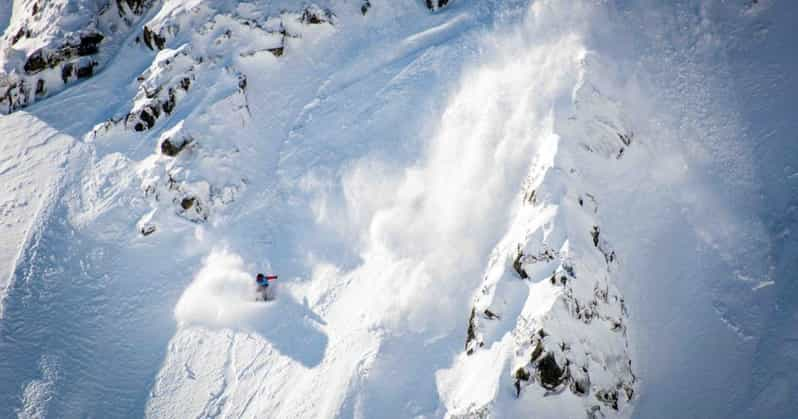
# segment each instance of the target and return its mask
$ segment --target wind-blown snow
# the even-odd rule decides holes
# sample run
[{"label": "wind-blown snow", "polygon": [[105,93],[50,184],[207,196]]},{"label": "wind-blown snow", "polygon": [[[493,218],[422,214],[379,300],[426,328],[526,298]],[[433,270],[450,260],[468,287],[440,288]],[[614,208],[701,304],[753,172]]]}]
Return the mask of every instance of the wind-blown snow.
[{"label": "wind-blown snow", "polygon": [[241,257],[223,250],[214,250],[203,262],[203,266],[176,304],[175,317],[180,325],[201,325],[220,328],[247,329],[259,323],[259,316],[264,310],[264,304],[256,302],[253,297],[255,293],[252,278],[252,267],[246,268]]}]

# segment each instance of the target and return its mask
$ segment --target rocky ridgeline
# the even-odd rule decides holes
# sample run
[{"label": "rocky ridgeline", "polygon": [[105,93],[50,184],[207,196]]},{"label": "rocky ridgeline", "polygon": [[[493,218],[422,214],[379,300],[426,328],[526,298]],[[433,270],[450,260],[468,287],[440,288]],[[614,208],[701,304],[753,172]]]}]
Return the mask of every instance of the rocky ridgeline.
[{"label": "rocky ridgeline", "polygon": [[[592,192],[597,178],[569,165],[598,157],[606,165],[612,165],[632,144],[632,136],[622,123],[617,106],[586,80],[576,91],[573,103],[574,114],[558,120],[556,131],[561,135],[555,156],[540,157],[533,167],[522,197],[524,203],[511,231],[497,248],[470,313],[465,348],[468,356],[500,342],[508,332],[512,338],[511,356],[504,381],[520,399],[531,390],[534,397],[546,397],[568,392],[582,399],[586,418],[617,417],[634,398],[637,379],[633,371],[628,345],[627,326],[628,314],[624,299],[614,283],[615,274],[621,267],[611,239],[602,232],[598,199]],[[482,417],[486,413],[476,409],[470,417]]]},{"label": "rocky ridgeline", "polygon": [[109,58],[127,36],[141,17],[153,4],[152,0],[87,1],[75,6],[64,0],[36,0],[24,2],[16,2],[14,12],[20,19],[14,19],[6,30],[0,43],[0,113],[10,113],[60,90],[77,80],[91,77]]},{"label": "rocky ridgeline", "polygon": [[[216,208],[220,208],[234,201],[246,187],[246,176],[220,176],[208,167],[212,161],[235,162],[240,152],[234,143],[214,138],[207,126],[210,117],[241,119],[245,130],[250,117],[247,93],[249,78],[235,66],[240,60],[259,59],[278,61],[295,48],[301,48],[303,34],[311,27],[333,27],[336,17],[331,11],[312,5],[296,11],[283,11],[275,16],[259,16],[255,13],[241,14],[236,12],[222,13],[205,3],[186,9],[180,2],[173,5],[167,2],[163,7],[170,8],[170,13],[145,23],[135,41],[142,49],[156,51],[153,63],[136,79],[137,91],[127,110],[95,127],[89,136],[93,141],[133,135],[145,135],[152,130],[160,134],[155,153],[143,162],[139,173],[142,179],[142,191],[152,204],[152,210],[138,221],[140,234],[149,235],[157,231],[164,218],[174,215],[195,223],[207,222]],[[213,97],[208,97],[208,89],[196,89],[195,85],[207,85],[213,83]]]}]

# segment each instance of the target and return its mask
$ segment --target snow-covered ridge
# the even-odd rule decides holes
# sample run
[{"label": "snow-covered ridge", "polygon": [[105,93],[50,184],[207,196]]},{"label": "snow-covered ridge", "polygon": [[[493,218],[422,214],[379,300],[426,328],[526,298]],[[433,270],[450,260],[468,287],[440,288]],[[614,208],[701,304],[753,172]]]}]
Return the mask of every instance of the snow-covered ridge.
[{"label": "snow-covered ridge", "polygon": [[152,5],[153,0],[35,0],[35,1],[13,1],[12,17],[0,40],[0,113],[5,114],[29,105],[40,99],[57,92],[77,80],[90,77],[107,63],[125,43],[130,32],[136,30],[136,24]]},{"label": "snow-covered ridge", "polygon": [[[736,135],[741,123],[729,102],[707,100],[722,97],[723,64],[708,74],[699,58],[716,52],[727,38],[716,17],[729,12],[728,22],[751,22],[771,5],[699,0],[700,7],[582,1],[296,0],[108,2],[112,15],[86,13],[105,3],[67,1],[46,3],[70,11],[52,30],[36,27],[44,3],[15,2],[7,34],[26,24],[32,31],[15,41],[7,62],[9,112],[0,123],[16,140],[0,154],[0,175],[14,199],[0,202],[14,239],[25,243],[0,249],[0,256],[14,259],[0,323],[0,378],[0,416],[295,417],[609,418],[746,416],[753,392],[725,385],[758,340],[757,319],[742,307],[775,287],[766,260],[768,238],[738,198],[752,194],[743,181],[723,183],[695,168],[745,175],[754,158]],[[90,59],[96,63],[80,84],[53,84],[39,97],[24,92],[38,80]],[[275,301],[255,302],[252,275],[257,272],[279,273]],[[28,74],[24,67],[46,39],[45,69]],[[789,406],[775,390],[756,397],[756,406]],[[18,173],[18,168],[41,167],[42,180]],[[23,201],[46,210],[26,220]],[[731,185],[742,188],[717,200],[712,193]],[[732,245],[732,232],[746,238],[747,246]],[[734,379],[756,387],[742,372]]]}]

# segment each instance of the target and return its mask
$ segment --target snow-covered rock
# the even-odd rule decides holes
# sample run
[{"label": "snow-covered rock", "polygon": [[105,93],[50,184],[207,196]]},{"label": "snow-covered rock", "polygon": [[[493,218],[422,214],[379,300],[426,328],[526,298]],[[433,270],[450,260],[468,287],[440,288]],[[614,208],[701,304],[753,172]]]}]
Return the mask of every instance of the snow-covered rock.
[{"label": "snow-covered rock", "polygon": [[[797,128],[785,108],[768,101],[798,90],[786,76],[798,63],[781,53],[766,57],[782,67],[749,67],[752,51],[780,50],[794,39],[790,18],[798,9],[788,3],[703,0],[675,5],[655,2],[406,0],[252,0],[70,0],[0,1],[0,139],[0,178],[2,182],[0,264],[0,307],[0,415],[78,417],[392,417],[507,418],[752,417],[790,418],[798,376],[789,326],[796,308],[785,280],[791,271],[795,148],[789,138]],[[258,302],[253,279],[257,271],[279,274],[270,303]],[[774,117],[757,122],[746,119],[764,109]],[[738,88],[750,92],[744,101],[733,97]]]},{"label": "snow-covered rock", "polygon": [[57,92],[77,80],[90,77],[107,63],[126,42],[128,36],[137,23],[153,4],[153,0],[78,0],[39,0],[26,2],[13,2],[13,16],[0,40],[0,113],[8,113],[31,104],[37,100]]}]

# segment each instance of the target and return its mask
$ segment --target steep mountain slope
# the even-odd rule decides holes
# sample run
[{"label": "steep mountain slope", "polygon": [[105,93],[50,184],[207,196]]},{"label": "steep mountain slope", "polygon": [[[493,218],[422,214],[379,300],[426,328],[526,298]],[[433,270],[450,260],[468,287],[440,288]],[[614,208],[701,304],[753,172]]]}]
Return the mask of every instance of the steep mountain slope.
[{"label": "steep mountain slope", "polygon": [[[798,382],[791,342],[793,238],[795,182],[791,118],[781,109],[796,89],[789,23],[798,7],[766,2],[687,1],[664,5],[657,2],[467,1],[164,1],[156,2],[58,0],[1,4],[3,113],[0,174],[6,193],[0,206],[5,237],[0,257],[0,393],[0,416],[41,417],[652,417],[790,417],[796,407],[789,397]],[[253,274],[264,271],[280,274],[275,302],[254,302]],[[772,51],[770,68],[757,71],[753,51]]]}]

